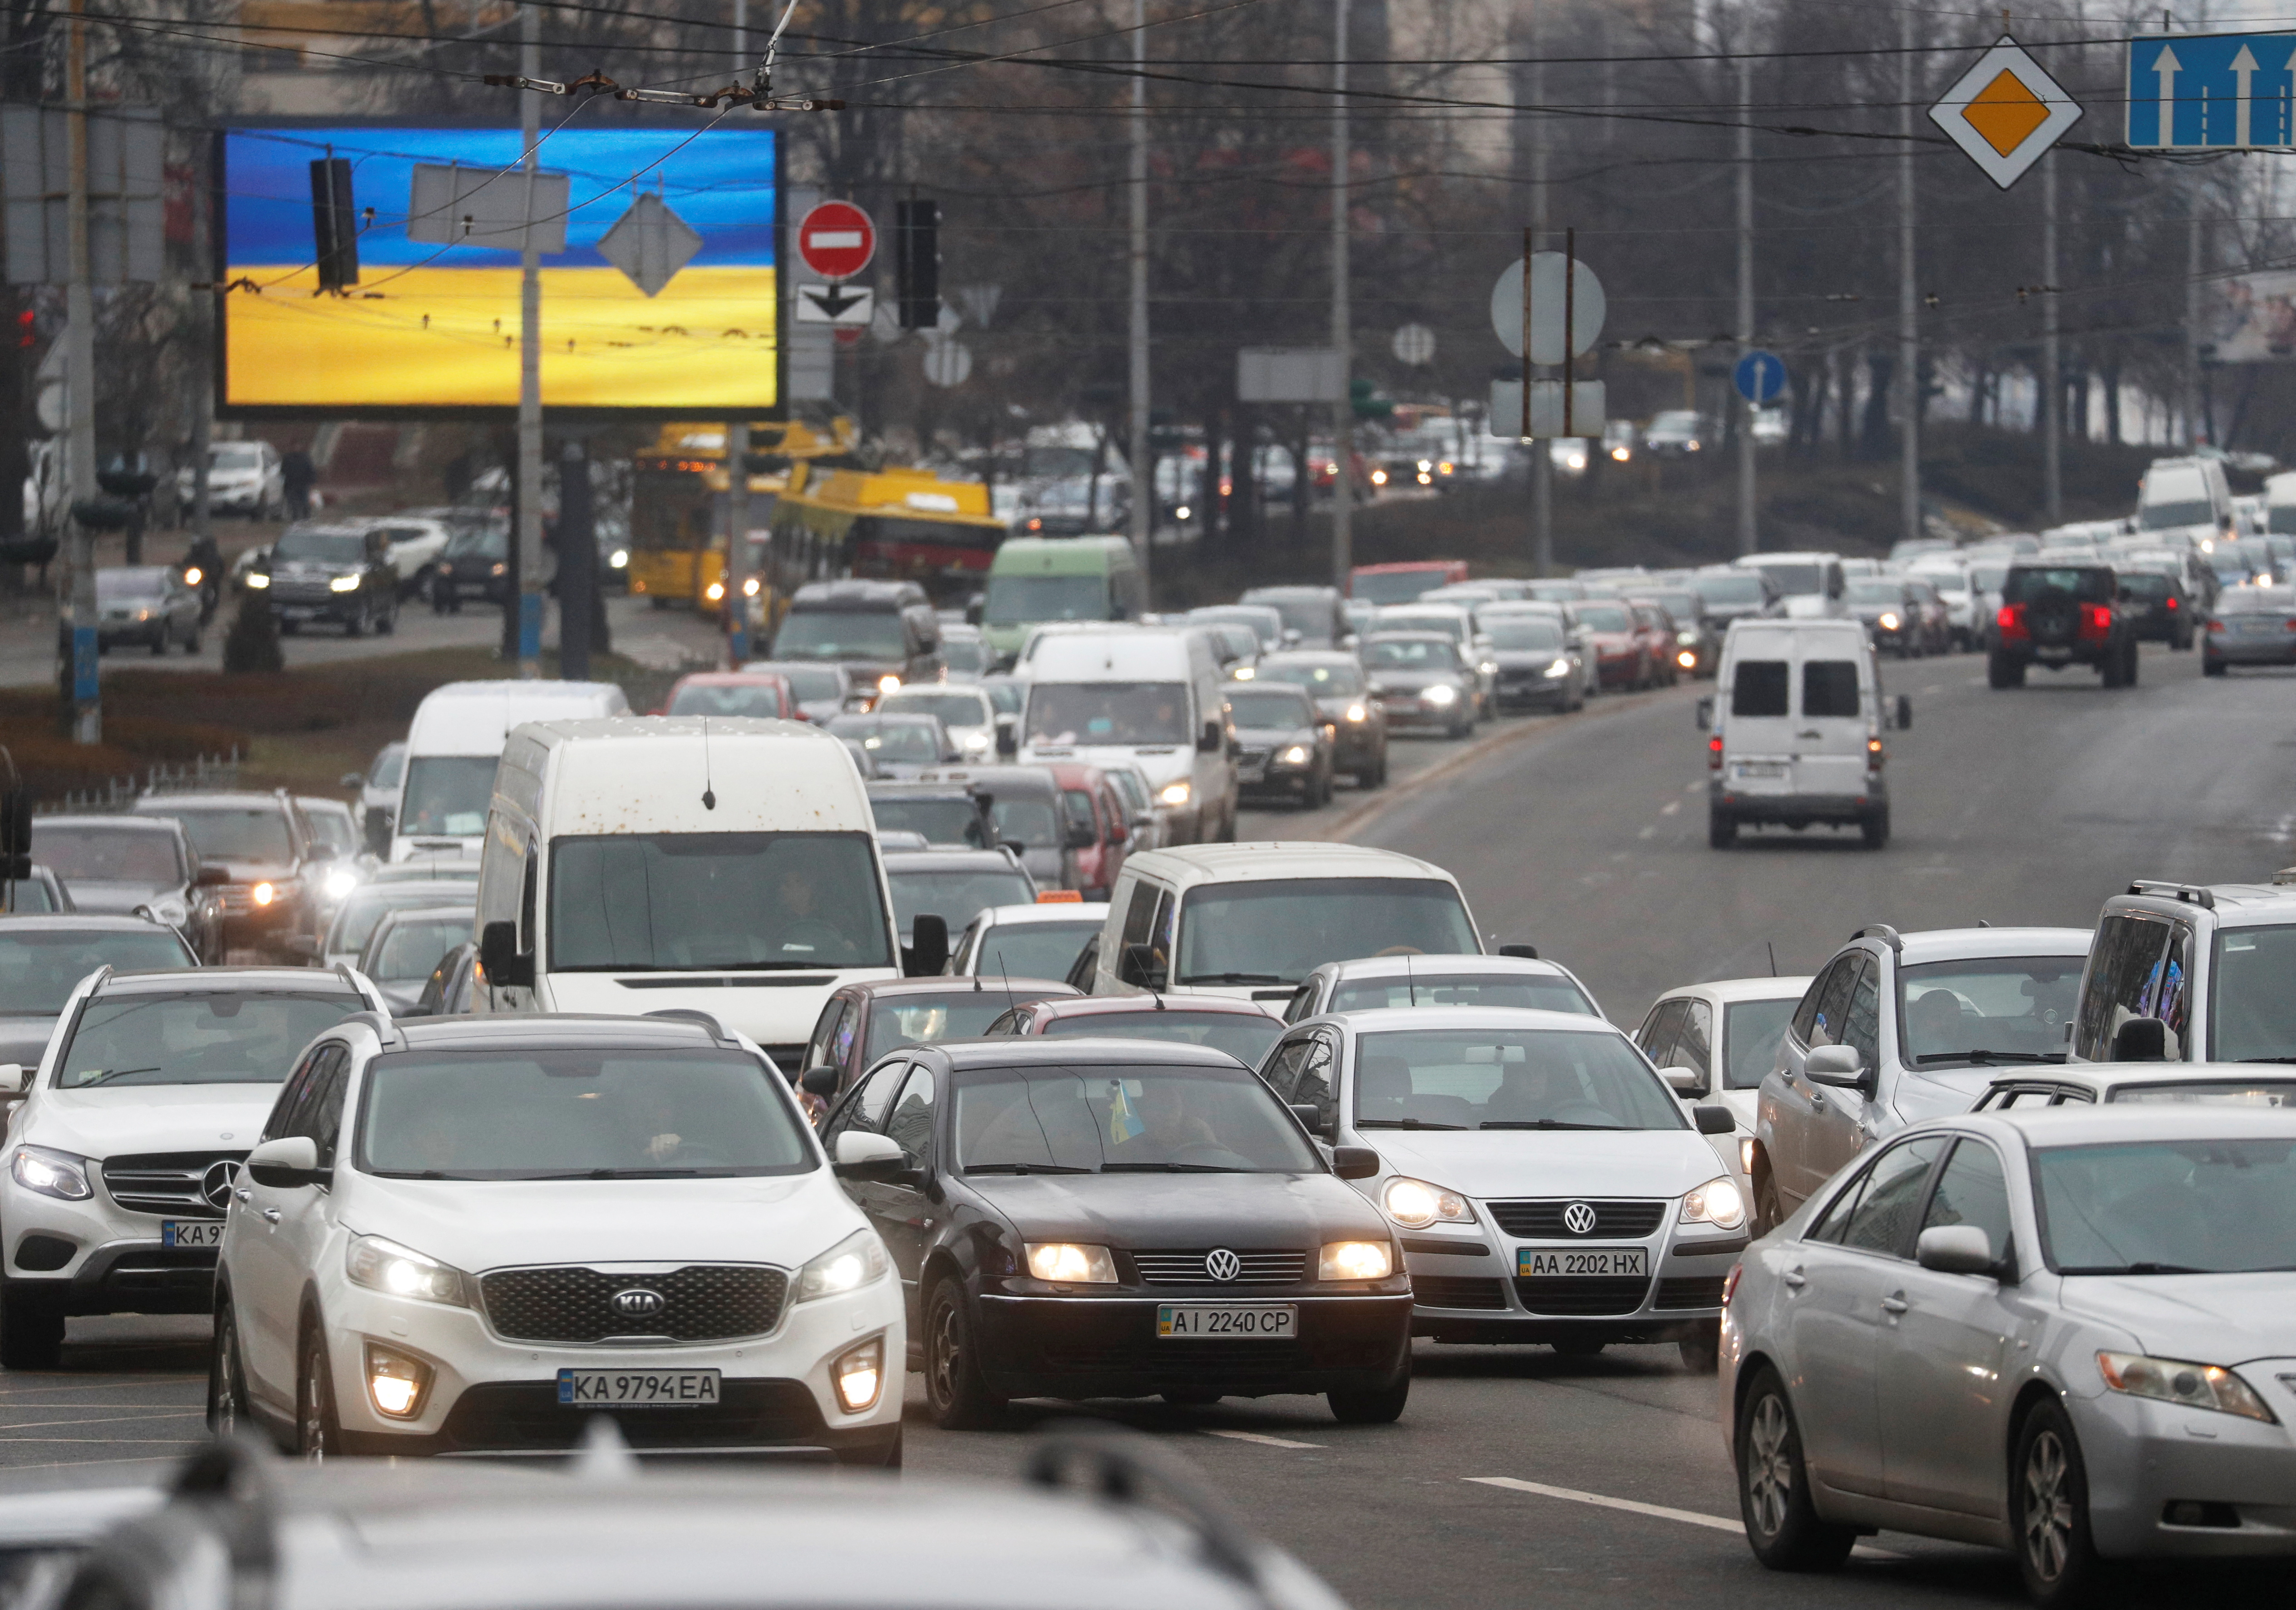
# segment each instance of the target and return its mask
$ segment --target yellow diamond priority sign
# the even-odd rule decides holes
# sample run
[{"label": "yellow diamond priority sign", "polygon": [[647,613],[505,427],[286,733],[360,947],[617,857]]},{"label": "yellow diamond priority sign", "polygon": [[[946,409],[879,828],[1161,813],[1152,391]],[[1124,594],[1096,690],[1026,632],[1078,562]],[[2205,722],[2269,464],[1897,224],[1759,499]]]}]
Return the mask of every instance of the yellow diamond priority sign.
[{"label": "yellow diamond priority sign", "polygon": [[1931,119],[2003,190],[2011,186],[2084,114],[2081,106],[2005,34],[1930,109]]}]

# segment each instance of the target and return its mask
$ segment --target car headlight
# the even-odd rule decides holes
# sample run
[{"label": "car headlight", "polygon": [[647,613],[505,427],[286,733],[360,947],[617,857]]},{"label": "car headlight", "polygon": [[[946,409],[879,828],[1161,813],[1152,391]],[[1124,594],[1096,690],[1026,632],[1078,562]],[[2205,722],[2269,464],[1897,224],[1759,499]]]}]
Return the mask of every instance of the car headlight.
[{"label": "car headlight", "polygon": [[258,907],[266,907],[275,902],[278,896],[276,886],[268,882],[258,882],[253,885],[250,892],[252,902]]},{"label": "car headlight", "polygon": [[2167,1359],[2100,1351],[2095,1357],[2106,1384],[2116,1392],[2274,1423],[2276,1417],[2244,1382],[2222,1367]]},{"label": "car headlight", "polygon": [[329,583],[331,591],[338,593],[348,593],[357,591],[362,584],[363,577],[360,573],[334,577]]},{"label": "car headlight", "polygon": [[503,563],[496,563],[491,566],[489,575],[496,577],[500,577],[506,574],[507,565]]},{"label": "car headlight", "polygon": [[1308,762],[1311,752],[1307,746],[1295,744],[1283,750],[1278,757],[1280,762],[1288,765],[1303,765]]},{"label": "car headlight", "polygon": [[1685,1195],[1678,1217],[1678,1223],[1707,1223],[1724,1229],[1734,1229],[1745,1222],[1745,1204],[1742,1190],[1726,1175],[1708,1182]]},{"label": "car headlight", "polygon": [[884,1277],[890,1264],[882,1241],[873,1229],[858,1230],[807,1264],[799,1275],[796,1300],[798,1303],[850,1293]]},{"label": "car headlight", "polygon": [[877,687],[880,694],[888,694],[899,688],[902,685],[901,678],[898,674],[888,673],[879,678]]},{"label": "car headlight", "polygon": [[847,1351],[832,1362],[831,1373],[840,1407],[848,1413],[863,1413],[876,1405],[883,1377],[884,1339],[880,1335]]},{"label": "car headlight", "polygon": [[354,868],[339,867],[330,870],[325,876],[324,887],[328,898],[340,900],[359,884],[359,876]]},{"label": "car headlight", "polygon": [[26,1145],[14,1149],[10,1170],[18,1184],[35,1193],[62,1200],[75,1201],[88,1199],[92,1195],[86,1171],[87,1158],[42,1146]]},{"label": "car headlight", "polygon": [[137,611],[135,618],[139,623],[147,622],[151,620],[152,612],[147,608],[142,608]]},{"label": "car headlight", "polygon": [[1698,634],[1691,629],[1677,630],[1677,645],[1694,645],[1698,640]]},{"label": "car headlight", "polygon": [[1345,719],[1351,723],[1361,723],[1368,719],[1368,711],[1365,705],[1358,703],[1349,706],[1345,713]]},{"label": "car headlight", "polygon": [[1897,612],[1885,612],[1879,616],[1878,622],[1882,628],[1887,630],[1897,630],[1901,621]]},{"label": "car headlight", "polygon": [[705,590],[705,596],[707,600],[713,603],[721,600],[725,595],[725,587],[722,582],[711,582]]},{"label": "car headlight", "polygon": [[1480,661],[1478,667],[1479,671],[1485,675],[1495,675],[1498,668],[1496,661]]},{"label": "car headlight", "polygon": [[627,567],[629,561],[629,555],[627,550],[619,548],[612,551],[609,557],[610,568],[623,569]]},{"label": "car headlight", "polygon": [[266,572],[251,571],[245,577],[245,583],[249,587],[256,589],[266,589],[271,584],[271,579]]},{"label": "car headlight", "polygon": [[1473,1223],[1473,1213],[1463,1195],[1416,1179],[1399,1176],[1390,1180],[1382,1191],[1382,1203],[1390,1218],[1407,1228],[1422,1228],[1437,1222]]},{"label": "car headlight", "polygon": [[1544,669],[1543,674],[1546,678],[1560,678],[1569,675],[1571,669],[1570,662],[1567,657],[1558,657],[1548,664]]},{"label": "car headlight", "polygon": [[1427,702],[1439,706],[1448,705],[1456,701],[1458,695],[1456,688],[1447,684],[1438,684],[1427,687],[1423,695]]},{"label": "car headlight", "polygon": [[1192,784],[1186,780],[1179,780],[1167,785],[1158,794],[1158,801],[1164,805],[1177,807],[1188,805],[1192,797]]},{"label": "car headlight", "polygon": [[753,598],[758,596],[760,589],[759,580],[753,577],[744,579],[743,591],[745,596]]},{"label": "car headlight", "polygon": [[986,752],[991,745],[991,739],[986,732],[974,731],[964,735],[961,740],[962,747],[970,752]]},{"label": "car headlight", "polygon": [[456,1269],[381,1236],[354,1236],[346,1251],[346,1274],[353,1283],[390,1294],[455,1306],[470,1307],[468,1278]]},{"label": "car headlight", "polygon": [[1062,1243],[1028,1243],[1025,1247],[1028,1268],[1034,1278],[1059,1284],[1116,1284],[1117,1277],[1111,1251],[1103,1245]]},{"label": "car headlight", "polygon": [[1317,1277],[1319,1281],[1364,1281],[1387,1278],[1393,1271],[1393,1254],[1390,1244],[1384,1241],[1345,1241],[1324,1244],[1320,1252]]},{"label": "car headlight", "polygon": [[1242,666],[1233,669],[1229,673],[1231,681],[1247,682],[1256,679],[1256,668],[1249,666]]},{"label": "car headlight", "polygon": [[186,566],[183,575],[183,580],[186,587],[197,587],[203,580],[203,572],[199,566]]}]

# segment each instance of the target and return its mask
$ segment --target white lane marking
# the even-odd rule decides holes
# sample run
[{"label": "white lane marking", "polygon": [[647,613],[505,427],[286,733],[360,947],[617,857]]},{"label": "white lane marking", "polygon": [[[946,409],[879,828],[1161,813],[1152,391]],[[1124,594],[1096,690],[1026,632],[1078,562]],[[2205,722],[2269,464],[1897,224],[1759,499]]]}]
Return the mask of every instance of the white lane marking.
[{"label": "white lane marking", "polygon": [[1640,829],[1637,835],[1639,839],[1647,840],[1654,836],[1656,830],[1655,826],[1649,826]]},{"label": "white lane marking", "polygon": [[1702,780],[1687,784],[1685,793],[1694,795],[1702,792],[1706,787],[1706,784]]},{"label": "white lane marking", "polygon": [[1203,1430],[1203,1434],[1278,1448],[1300,1450],[1323,1448],[1326,1445],[1282,1438],[1268,1434],[1240,1430],[1208,1429]]},{"label": "white lane marking", "polygon": [[[1673,1521],[1712,1530],[1743,1536],[1743,1524],[1740,1520],[1506,1477],[1467,1477],[1468,1482]],[[1860,1542],[1851,1551],[1857,1557],[1890,1561],[1902,1560],[1905,1557]]]},{"label": "white lane marking", "polygon": [[1681,809],[1681,801],[1673,801],[1662,807],[1660,815],[1670,817],[1678,813]]},{"label": "white lane marking", "polygon": [[1941,694],[1944,690],[1942,686],[1930,686],[1919,690],[1922,696],[1927,697]]}]

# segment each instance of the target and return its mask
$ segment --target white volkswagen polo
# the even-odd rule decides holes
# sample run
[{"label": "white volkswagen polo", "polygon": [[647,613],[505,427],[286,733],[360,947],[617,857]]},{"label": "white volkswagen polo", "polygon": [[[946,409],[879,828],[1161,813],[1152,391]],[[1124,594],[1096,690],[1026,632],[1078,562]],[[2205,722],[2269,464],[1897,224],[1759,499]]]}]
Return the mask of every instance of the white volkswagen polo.
[{"label": "white volkswagen polo", "polygon": [[[755,1046],[695,1012],[652,1019],[541,1015],[406,1023],[360,1014],[315,1040],[287,1082],[234,1192],[218,1268],[209,1419],[219,1433],[250,1419],[308,1455],[509,1452],[570,1449],[594,1415],[609,1415],[639,1451],[791,1452],[887,1466],[900,1464],[904,1308],[883,1244],[844,1193],[783,1080]],[[849,1177],[900,1167],[899,1149],[879,1136],[840,1142]]]}]

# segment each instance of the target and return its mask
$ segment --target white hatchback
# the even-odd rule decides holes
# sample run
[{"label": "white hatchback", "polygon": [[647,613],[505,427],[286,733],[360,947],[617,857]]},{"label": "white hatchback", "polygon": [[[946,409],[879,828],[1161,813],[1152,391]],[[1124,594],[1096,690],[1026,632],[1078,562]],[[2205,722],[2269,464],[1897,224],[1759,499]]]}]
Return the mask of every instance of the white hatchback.
[{"label": "white hatchback", "polygon": [[[755,1046],[695,1012],[658,1018],[529,1015],[406,1024],[361,1014],[316,1040],[288,1080],[234,1192],[217,1276],[209,1417],[219,1433],[250,1419],[306,1453],[407,1454],[567,1450],[603,1413],[639,1451],[808,1453],[880,1466],[900,1464],[904,1309],[885,1247],[844,1192],[785,1083]],[[864,1178],[901,1165],[893,1143],[865,1135],[840,1141],[847,1171]]]}]

